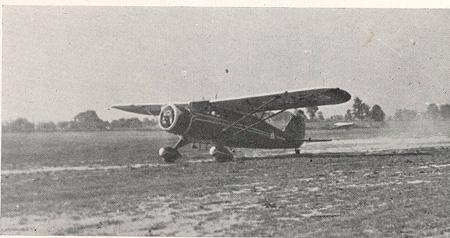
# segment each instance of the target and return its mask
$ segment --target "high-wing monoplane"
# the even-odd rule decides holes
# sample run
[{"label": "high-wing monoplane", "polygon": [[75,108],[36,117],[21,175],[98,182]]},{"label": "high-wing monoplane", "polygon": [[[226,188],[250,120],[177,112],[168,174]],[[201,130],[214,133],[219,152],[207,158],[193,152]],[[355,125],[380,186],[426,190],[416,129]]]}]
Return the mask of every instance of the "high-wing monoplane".
[{"label": "high-wing monoplane", "polygon": [[217,161],[228,161],[234,157],[228,148],[262,148],[266,149],[285,148],[293,148],[297,154],[301,145],[305,142],[321,142],[330,140],[321,140],[305,139],[305,116],[301,113],[291,114],[291,118],[283,130],[269,124],[267,120],[289,109],[337,104],[347,102],[351,97],[349,93],[338,88],[320,88],[322,89],[299,90],[288,92],[275,93],[266,95],[246,97],[232,99],[195,101],[183,104],[169,104],[165,105],[159,104],[117,105],[112,107],[120,110],[147,115],[159,116],[159,125],[161,129],[179,136],[178,142],[172,147],[164,147],[159,150],[159,155],[167,162],[173,162],[182,156],[177,149],[190,143],[211,144],[210,153]]}]

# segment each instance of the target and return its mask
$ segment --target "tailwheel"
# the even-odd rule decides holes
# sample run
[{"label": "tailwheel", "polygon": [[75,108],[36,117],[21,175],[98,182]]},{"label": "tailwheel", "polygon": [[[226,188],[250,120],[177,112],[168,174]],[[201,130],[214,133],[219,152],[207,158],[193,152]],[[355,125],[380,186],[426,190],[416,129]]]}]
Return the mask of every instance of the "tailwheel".
[{"label": "tailwheel", "polygon": [[233,157],[232,153],[229,150],[222,146],[212,146],[210,150],[210,155],[214,157],[217,162],[225,162],[232,161]]}]

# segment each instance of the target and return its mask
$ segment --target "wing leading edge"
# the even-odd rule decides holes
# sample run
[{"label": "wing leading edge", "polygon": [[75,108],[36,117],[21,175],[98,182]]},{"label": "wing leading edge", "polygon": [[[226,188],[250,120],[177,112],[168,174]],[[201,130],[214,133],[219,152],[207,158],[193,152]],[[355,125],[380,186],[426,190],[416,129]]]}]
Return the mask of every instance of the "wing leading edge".
[{"label": "wing leading edge", "polygon": [[219,108],[241,112],[248,112],[253,111],[263,104],[267,103],[267,105],[256,111],[267,111],[297,108],[318,106],[338,104],[346,102],[351,99],[351,95],[344,90],[337,88],[322,88],[318,89],[302,90],[258,96],[239,98],[235,99],[213,100],[210,103],[212,107]]},{"label": "wing leading edge", "polygon": [[149,104],[143,105],[145,104],[141,105],[115,105],[111,107],[113,108],[134,113],[148,115],[152,115],[156,116],[159,115],[162,105],[158,104]]}]

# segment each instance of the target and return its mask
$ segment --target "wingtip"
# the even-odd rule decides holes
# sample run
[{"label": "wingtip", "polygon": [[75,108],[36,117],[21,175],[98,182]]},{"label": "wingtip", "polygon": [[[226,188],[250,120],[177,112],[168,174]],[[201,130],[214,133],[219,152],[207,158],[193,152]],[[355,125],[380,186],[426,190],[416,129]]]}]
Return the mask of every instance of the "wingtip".
[{"label": "wingtip", "polygon": [[[125,107],[126,107],[126,105],[117,105],[113,105],[109,108],[118,109],[119,109],[119,110],[124,108]],[[129,106],[131,105],[127,105],[128,106]]]},{"label": "wingtip", "polygon": [[117,105],[113,105],[108,109],[114,109],[119,110],[126,111],[124,107],[125,106]]},{"label": "wingtip", "polygon": [[342,90],[344,94],[344,98],[345,102],[349,101],[352,97],[350,93],[346,91],[341,89]]},{"label": "wingtip", "polygon": [[350,93],[345,90],[340,88],[336,88],[336,93],[337,91],[340,96],[341,99],[342,97],[343,102],[348,102],[351,98],[352,97]]}]

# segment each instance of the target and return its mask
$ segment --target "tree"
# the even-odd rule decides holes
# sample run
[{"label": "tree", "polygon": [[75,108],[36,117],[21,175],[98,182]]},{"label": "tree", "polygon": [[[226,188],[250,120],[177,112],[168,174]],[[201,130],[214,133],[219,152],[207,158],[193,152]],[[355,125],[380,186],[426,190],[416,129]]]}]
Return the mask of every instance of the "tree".
[{"label": "tree", "polygon": [[406,121],[417,120],[418,114],[416,111],[407,109],[399,109],[398,111],[397,109],[394,115],[394,120],[401,121]]},{"label": "tree", "polygon": [[56,127],[55,123],[51,122],[41,122],[36,125],[36,130],[38,131],[47,132],[51,132],[56,131]]},{"label": "tree", "polygon": [[358,97],[357,96],[354,100],[353,107],[352,105],[353,111],[353,116],[355,119],[359,119],[359,120],[363,119],[362,102],[362,100]]},{"label": "tree", "polygon": [[347,121],[351,121],[353,117],[352,118],[352,113],[350,109],[349,108],[346,112],[345,116],[344,117],[345,120]]},{"label": "tree", "polygon": [[114,128],[125,128],[126,123],[126,119],[122,118],[114,120],[111,121],[111,127]]},{"label": "tree", "polygon": [[157,126],[158,125],[158,121],[153,118],[151,120],[148,118],[144,118],[142,124],[143,127],[148,128],[153,128]]},{"label": "tree", "polygon": [[9,129],[6,131],[15,132],[30,132],[34,131],[34,129],[35,125],[27,120],[26,118],[19,118],[9,123]]},{"label": "tree", "polygon": [[111,125],[109,121],[104,121],[104,126],[106,130],[110,130],[111,129]]},{"label": "tree", "polygon": [[427,110],[426,113],[428,118],[431,119],[437,119],[440,113],[439,112],[439,108],[436,104],[432,103],[427,106]]},{"label": "tree", "polygon": [[370,108],[367,104],[366,104],[358,97],[357,96],[354,100],[354,103],[352,107],[353,111],[352,110],[353,117],[351,118],[355,119],[362,120],[368,117],[369,116]]},{"label": "tree", "polygon": [[136,118],[133,118],[127,119],[127,124],[128,128],[132,128],[136,129],[138,128],[142,128],[142,123],[139,119],[135,117]]},{"label": "tree", "polygon": [[441,117],[445,120],[449,120],[450,118],[450,104],[444,104],[440,106],[440,113]]},{"label": "tree", "polygon": [[79,130],[81,129],[79,125],[80,124],[76,122],[72,120],[73,121],[69,121],[68,130]]},{"label": "tree", "polygon": [[380,106],[375,104],[371,109],[369,113],[370,118],[375,121],[384,121],[385,117],[385,113],[384,112]]},{"label": "tree", "polygon": [[365,119],[369,117],[370,112],[370,108],[367,104],[363,103],[361,105],[362,118],[360,119]]},{"label": "tree", "polygon": [[10,132],[10,123],[5,121],[2,121],[2,131],[3,133],[7,132]]},{"label": "tree", "polygon": [[57,129],[62,130],[68,130],[69,128],[69,126],[70,122],[68,121],[60,121],[62,122],[58,122],[57,125]]},{"label": "tree", "polygon": [[404,109],[397,109],[395,112],[394,116],[393,117],[394,120],[399,121],[403,121],[403,114],[402,110]]},{"label": "tree", "polygon": [[320,111],[318,111],[317,114],[318,120],[323,121],[324,119],[323,113]]},{"label": "tree", "polygon": [[316,106],[312,107],[307,107],[306,110],[309,117],[309,120],[314,120],[316,115],[315,115],[318,110],[318,107]]},{"label": "tree", "polygon": [[99,118],[96,112],[92,110],[88,110],[88,111],[77,114],[74,118],[73,123],[71,126],[76,127],[72,129],[87,130],[95,130],[102,129],[100,130],[106,129],[106,123]]},{"label": "tree", "polygon": [[138,129],[143,127],[143,122],[139,120],[141,119],[134,117],[136,118],[132,118],[124,119],[126,118],[121,118],[117,120],[113,120],[110,124],[107,125],[109,126],[116,129]]}]

